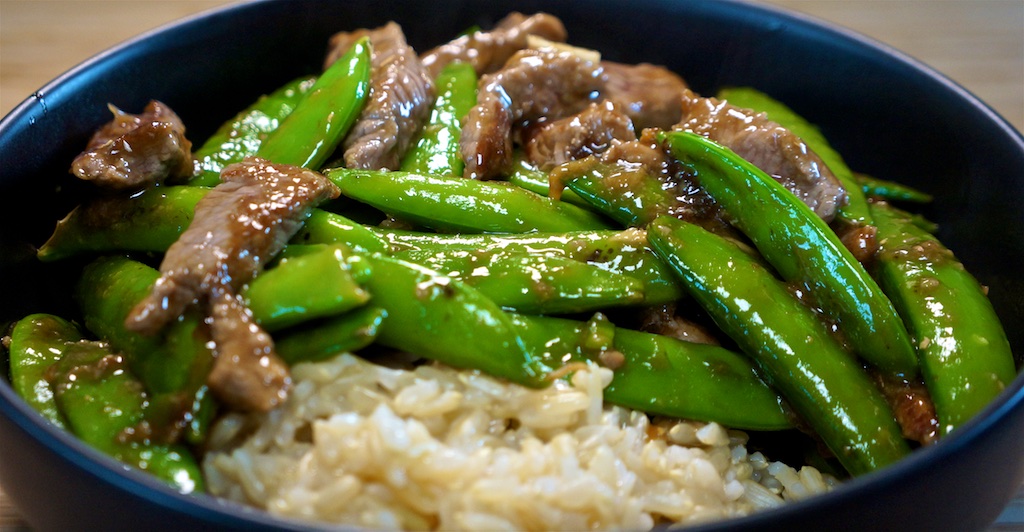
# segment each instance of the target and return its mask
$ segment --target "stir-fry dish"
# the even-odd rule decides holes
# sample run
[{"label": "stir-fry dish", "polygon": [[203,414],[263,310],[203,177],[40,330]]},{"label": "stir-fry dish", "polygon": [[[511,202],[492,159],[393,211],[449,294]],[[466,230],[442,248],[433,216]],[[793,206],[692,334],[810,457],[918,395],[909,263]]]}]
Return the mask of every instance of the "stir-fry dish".
[{"label": "stir-fry dish", "polygon": [[557,529],[640,528],[734,517],[826,492],[844,479],[881,469],[957,430],[1016,378],[1011,348],[982,286],[934,235],[936,226],[906,209],[932,199],[923,192],[852,171],[814,125],[762,92],[744,86],[698,95],[679,74],[653,64],[621,64],[570,44],[563,22],[550,15],[512,13],[489,29],[473,29],[431,50],[413,50],[397,23],[333,35],[320,72],[274,88],[199,144],[168,104],[154,100],[143,110],[111,109],[115,118],[99,129],[69,169],[97,190],[62,220],[37,252],[40,261],[82,260],[75,315],[30,314],[4,334],[12,385],[42,416],[116,459],[159,477],[183,493],[210,493],[287,517],[374,527],[420,529]]}]

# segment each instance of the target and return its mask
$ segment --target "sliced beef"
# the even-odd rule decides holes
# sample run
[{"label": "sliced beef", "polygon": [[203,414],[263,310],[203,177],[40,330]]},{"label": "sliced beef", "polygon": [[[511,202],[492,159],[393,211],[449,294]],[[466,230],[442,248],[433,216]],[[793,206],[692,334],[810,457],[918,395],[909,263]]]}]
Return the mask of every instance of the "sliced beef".
[{"label": "sliced beef", "polygon": [[870,265],[874,258],[879,248],[877,237],[877,227],[870,225],[859,225],[844,224],[840,227],[835,229],[842,243],[853,255],[857,261],[866,266]]},{"label": "sliced beef", "polygon": [[627,142],[613,143],[601,156],[602,162],[609,163],[627,164],[641,167],[650,174],[666,177],[673,172],[673,161],[660,146],[651,131],[642,131],[639,139]]},{"label": "sliced beef", "polygon": [[795,194],[819,216],[826,221],[832,221],[838,207],[846,203],[846,192],[841,184],[824,163],[799,137],[780,125],[767,119],[763,113],[758,113],[712,98],[703,98],[687,90],[682,98],[683,110],[683,120],[674,128],[697,133],[729,148],[777,180]]},{"label": "sliced beef", "polygon": [[160,267],[161,275],[150,294],[131,311],[124,324],[129,330],[152,335],[181,315],[189,305],[197,304],[207,314],[217,359],[209,383],[213,392],[231,407],[242,410],[267,410],[282,401],[288,383],[286,367],[274,352],[269,336],[258,327],[237,297],[238,290],[253,278],[299,229],[311,209],[322,201],[339,196],[337,187],[320,174],[300,167],[273,164],[260,159],[249,159],[224,168],[220,183],[198,203],[192,223],[166,253]]},{"label": "sliced beef", "polygon": [[397,169],[407,148],[428,117],[434,93],[433,76],[426,70],[414,50],[407,44],[400,25],[391,22],[372,30],[364,29],[336,34],[332,37],[326,64],[330,65],[348,50],[359,38],[368,37],[372,47],[370,89],[368,100],[352,129],[343,141],[345,165],[350,168],[371,169]]},{"label": "sliced beef", "polygon": [[639,131],[652,127],[667,129],[678,123],[682,117],[682,96],[687,87],[683,79],[671,71],[663,67],[644,63],[633,65],[602,61],[602,65],[606,79],[606,85],[603,97],[616,104],[633,122],[635,128]]},{"label": "sliced beef", "polygon": [[615,141],[626,142],[636,140],[636,135],[632,121],[611,102],[607,102],[593,103],[577,114],[558,120],[543,122],[532,128],[525,135],[524,151],[529,161],[541,169],[546,171],[566,162],[601,153],[609,149]]},{"label": "sliced beef", "polygon": [[130,114],[110,105],[114,118],[95,133],[82,153],[72,162],[71,173],[80,179],[93,182],[98,185],[119,190],[138,189],[169,179],[189,177],[193,171],[191,152],[191,143],[185,136],[185,127],[180,118],[165,104],[154,100],[149,103],[140,115]]},{"label": "sliced beef", "polygon": [[558,18],[548,14],[540,13],[529,16],[514,12],[505,17],[490,31],[477,31],[461,36],[422,55],[422,61],[432,78],[436,78],[445,65],[455,61],[466,62],[472,64],[478,75],[492,72],[500,68],[518,51],[528,47],[528,36],[532,35],[556,42],[564,42],[567,36],[564,25]]},{"label": "sliced beef", "polygon": [[604,163],[613,163],[631,171],[641,170],[661,181],[666,189],[672,189],[676,201],[668,208],[668,214],[689,222],[697,224],[717,234],[729,235],[734,233],[731,226],[721,218],[721,211],[717,204],[673,158],[671,158],[655,138],[656,131],[652,129],[642,130],[639,140],[627,142],[615,143],[600,156]]},{"label": "sliced beef", "polygon": [[881,372],[871,371],[884,396],[891,407],[905,438],[926,445],[934,443],[939,439],[939,424],[934,405],[925,385],[920,380],[910,381],[885,375]]},{"label": "sliced beef", "polygon": [[467,115],[460,140],[460,151],[466,163],[465,176],[478,179],[489,179],[499,176],[510,167],[512,160],[512,128],[526,125],[532,121],[555,120],[579,112],[592,102],[604,85],[600,65],[569,52],[548,50],[540,51],[526,49],[519,52],[500,70],[492,74],[482,76],[479,83],[478,102]]},{"label": "sliced beef", "polygon": [[233,410],[245,411],[249,410],[264,411],[270,410],[285,399],[290,382],[288,367],[276,354],[271,337],[253,321],[252,316],[239,296],[225,290],[213,296],[211,310],[211,336],[218,352],[207,382],[220,401]]}]

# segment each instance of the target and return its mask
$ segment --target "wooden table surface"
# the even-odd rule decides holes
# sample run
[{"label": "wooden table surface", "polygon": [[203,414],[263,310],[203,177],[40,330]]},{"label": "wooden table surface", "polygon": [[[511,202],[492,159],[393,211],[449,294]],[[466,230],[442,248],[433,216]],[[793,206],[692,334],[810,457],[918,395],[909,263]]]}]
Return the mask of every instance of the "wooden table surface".
[{"label": "wooden table surface", "polygon": [[[785,7],[845,26],[900,50],[943,73],[978,96],[1019,130],[1024,132],[1024,0],[770,0],[764,3]],[[109,0],[0,0],[0,116],[5,114],[48,81],[92,55],[123,40],[176,19],[231,2],[223,0]],[[1001,530],[1024,530],[1024,489],[993,527]],[[0,531],[27,527],[0,489]]]}]

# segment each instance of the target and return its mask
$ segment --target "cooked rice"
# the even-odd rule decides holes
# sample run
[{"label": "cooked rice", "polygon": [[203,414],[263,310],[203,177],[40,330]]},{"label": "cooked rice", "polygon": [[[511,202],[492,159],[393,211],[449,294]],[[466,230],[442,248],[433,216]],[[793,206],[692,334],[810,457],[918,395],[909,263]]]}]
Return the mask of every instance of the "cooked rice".
[{"label": "cooked rice", "polygon": [[377,528],[450,530],[644,529],[668,521],[687,524],[742,515],[829,490],[836,481],[807,466],[798,470],[745,449],[746,435],[712,423],[651,421],[644,413],[603,405],[602,390],[611,380],[612,371],[594,366],[546,389],[534,390],[498,381],[480,373],[430,365],[408,370],[382,367],[348,354],[329,361],[294,366],[295,387],[288,402],[276,411],[250,418],[230,414],[215,425],[204,467],[211,493],[259,507],[282,516]]}]

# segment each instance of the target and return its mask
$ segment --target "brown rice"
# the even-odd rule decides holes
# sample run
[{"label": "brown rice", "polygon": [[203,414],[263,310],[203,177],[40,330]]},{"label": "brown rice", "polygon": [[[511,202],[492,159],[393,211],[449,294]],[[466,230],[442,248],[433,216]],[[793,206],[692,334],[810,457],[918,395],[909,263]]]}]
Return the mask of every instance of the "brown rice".
[{"label": "brown rice", "polygon": [[226,416],[215,427],[204,466],[211,493],[289,517],[376,528],[468,530],[645,529],[666,521],[687,524],[742,515],[832,489],[835,480],[806,465],[798,470],[746,450],[746,434],[712,423],[652,421],[642,413],[603,404],[602,390],[612,378],[611,370],[594,366],[541,391],[508,384],[476,372],[429,365],[408,369],[387,368],[347,354],[326,362],[294,366],[295,388],[286,405],[257,417]]}]

